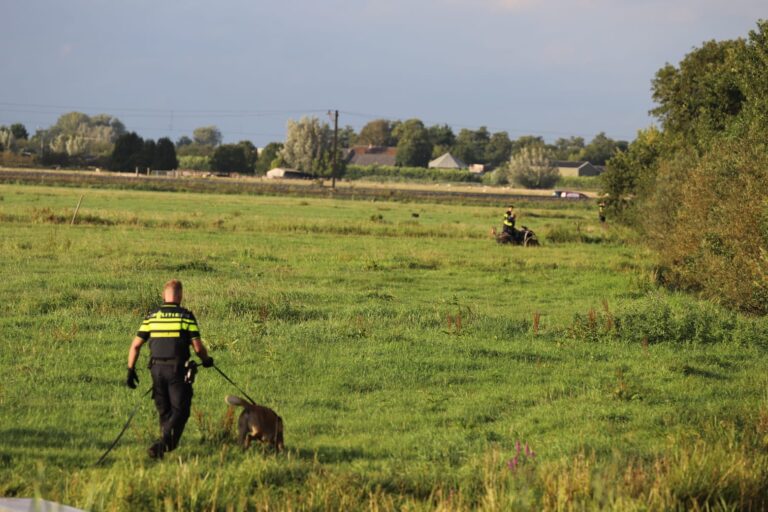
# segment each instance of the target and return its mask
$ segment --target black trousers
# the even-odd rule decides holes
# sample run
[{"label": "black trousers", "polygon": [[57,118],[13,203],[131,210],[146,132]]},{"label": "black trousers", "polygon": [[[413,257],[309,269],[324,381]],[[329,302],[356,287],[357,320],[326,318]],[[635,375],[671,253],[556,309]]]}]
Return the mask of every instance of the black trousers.
[{"label": "black trousers", "polygon": [[159,417],[160,427],[162,431],[162,442],[166,451],[170,451],[176,448],[179,442],[190,414],[191,404],[193,394],[192,385],[184,382],[184,369],[175,365],[153,364],[150,370],[153,381],[153,397]]}]

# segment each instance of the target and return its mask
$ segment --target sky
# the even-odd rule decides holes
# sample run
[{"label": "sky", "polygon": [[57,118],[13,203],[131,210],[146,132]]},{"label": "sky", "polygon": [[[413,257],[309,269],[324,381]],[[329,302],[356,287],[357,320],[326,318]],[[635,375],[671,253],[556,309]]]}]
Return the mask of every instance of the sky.
[{"label": "sky", "polygon": [[0,125],[22,122],[30,132],[53,125],[60,114],[72,111],[112,114],[144,138],[169,137],[174,140],[200,126],[217,125],[226,143],[247,139],[260,147],[285,138],[287,120],[312,115],[330,123],[328,110],[340,110],[339,123],[359,129],[372,119],[420,119],[427,125],[448,123],[457,134],[462,128],[507,131],[511,139],[534,134],[553,142],[558,137],[581,136],[588,142],[600,131],[617,140],[633,140],[638,130],[653,125],[651,84],[654,74],[667,63],[675,64],[705,41],[744,38],[760,18],[768,18],[766,0],[219,0],[0,0]]}]

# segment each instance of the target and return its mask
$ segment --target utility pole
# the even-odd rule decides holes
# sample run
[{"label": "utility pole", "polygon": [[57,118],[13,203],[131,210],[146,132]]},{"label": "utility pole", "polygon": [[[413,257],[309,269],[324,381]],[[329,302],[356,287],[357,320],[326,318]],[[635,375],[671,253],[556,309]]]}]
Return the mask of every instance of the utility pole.
[{"label": "utility pole", "polygon": [[332,188],[336,189],[335,188],[336,179],[338,168],[338,156],[337,152],[338,146],[338,123],[339,111],[335,109],[334,114],[334,129],[333,146],[332,181]]}]

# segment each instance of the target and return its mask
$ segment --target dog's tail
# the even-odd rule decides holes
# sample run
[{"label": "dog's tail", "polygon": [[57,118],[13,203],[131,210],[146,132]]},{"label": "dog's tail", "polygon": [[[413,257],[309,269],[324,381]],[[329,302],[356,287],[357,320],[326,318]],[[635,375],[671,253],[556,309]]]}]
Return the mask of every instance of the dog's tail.
[{"label": "dog's tail", "polygon": [[231,405],[245,407],[251,405],[250,402],[247,401],[239,397],[233,395],[229,395],[225,397],[225,402]]}]

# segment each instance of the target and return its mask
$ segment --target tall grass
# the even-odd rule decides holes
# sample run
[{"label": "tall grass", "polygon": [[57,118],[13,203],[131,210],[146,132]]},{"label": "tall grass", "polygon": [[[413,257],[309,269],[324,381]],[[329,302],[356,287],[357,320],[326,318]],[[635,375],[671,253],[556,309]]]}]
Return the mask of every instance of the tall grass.
[{"label": "tall grass", "polygon": [[[536,249],[498,246],[486,233],[499,217],[495,206],[347,201],[312,198],[229,196],[87,189],[76,226],[55,220],[70,218],[81,189],[2,185],[0,189],[0,368],[0,496],[42,496],[92,510],[397,509],[427,510],[714,509],[765,509],[768,379],[764,378],[766,322],[656,288],[653,261],[612,227],[599,228],[590,205],[523,204],[518,213],[536,231],[567,229],[578,220],[586,232],[607,230],[602,243],[547,243]],[[160,463],[148,460],[145,449],[158,433],[152,403],[146,399],[122,441],[102,467],[93,467],[140,398],[122,385],[127,347],[143,315],[157,304],[160,285],[172,276],[184,280],[186,305],[198,315],[205,341],[220,367],[253,397],[278,411],[285,421],[287,452],[278,456],[257,447],[243,454],[234,441],[234,417],[222,398],[238,391],[210,370],[199,373],[191,418],[180,447]],[[139,368],[142,389],[150,384],[147,370]]]}]

